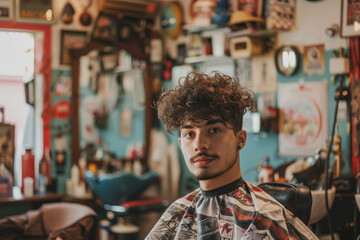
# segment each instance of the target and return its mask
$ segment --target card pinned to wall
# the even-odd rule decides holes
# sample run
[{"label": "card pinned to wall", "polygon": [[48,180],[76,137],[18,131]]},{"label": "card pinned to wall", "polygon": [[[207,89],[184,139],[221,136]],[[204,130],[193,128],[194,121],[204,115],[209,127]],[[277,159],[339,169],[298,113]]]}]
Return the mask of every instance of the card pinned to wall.
[{"label": "card pinned to wall", "polygon": [[252,87],[255,92],[275,92],[276,90],[276,84],[277,80],[276,69],[274,61],[274,54],[270,53],[269,54],[265,54],[260,56],[253,56],[252,59]]},{"label": "card pinned to wall", "polygon": [[325,59],[324,44],[317,44],[319,45],[314,45],[304,46],[303,65],[304,74],[309,76],[314,75],[321,75],[325,74]]}]

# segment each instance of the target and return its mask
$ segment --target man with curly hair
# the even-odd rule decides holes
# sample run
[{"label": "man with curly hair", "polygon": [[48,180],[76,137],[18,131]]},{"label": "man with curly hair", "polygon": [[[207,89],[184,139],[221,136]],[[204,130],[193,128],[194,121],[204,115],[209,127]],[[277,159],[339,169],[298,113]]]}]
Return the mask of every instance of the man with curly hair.
[{"label": "man with curly hair", "polygon": [[191,72],[185,77],[184,81],[175,88],[162,93],[157,101],[158,117],[170,134],[177,130],[179,134],[178,141],[188,168],[193,176],[199,180],[200,188],[174,202],[165,212],[146,238],[147,240],[160,239],[190,240],[201,239],[313,239],[318,239],[307,227],[304,223],[258,187],[252,185],[242,179],[240,167],[239,151],[245,146],[247,134],[242,128],[243,115],[255,104],[253,93],[240,85],[239,81],[216,71],[211,75],[195,72]]}]

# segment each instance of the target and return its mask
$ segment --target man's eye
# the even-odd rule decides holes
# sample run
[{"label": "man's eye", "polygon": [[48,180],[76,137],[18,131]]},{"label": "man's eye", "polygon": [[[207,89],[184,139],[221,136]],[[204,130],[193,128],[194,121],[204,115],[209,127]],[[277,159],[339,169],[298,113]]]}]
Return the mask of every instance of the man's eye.
[{"label": "man's eye", "polygon": [[192,137],[193,135],[193,133],[191,132],[187,132],[183,134],[183,137],[188,138]]},{"label": "man's eye", "polygon": [[210,130],[210,134],[211,132],[212,134],[220,132],[221,130],[217,128],[211,128]]}]

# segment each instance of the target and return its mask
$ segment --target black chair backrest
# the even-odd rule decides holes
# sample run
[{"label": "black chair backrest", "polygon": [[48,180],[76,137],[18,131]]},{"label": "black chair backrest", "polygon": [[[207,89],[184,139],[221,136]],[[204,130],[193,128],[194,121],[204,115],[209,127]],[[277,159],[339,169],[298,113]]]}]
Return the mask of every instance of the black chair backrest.
[{"label": "black chair backrest", "polygon": [[306,186],[290,183],[266,182],[268,183],[264,183],[257,185],[262,189],[283,205],[300,219],[307,225],[309,221],[311,213],[312,202],[312,198],[310,189]]}]

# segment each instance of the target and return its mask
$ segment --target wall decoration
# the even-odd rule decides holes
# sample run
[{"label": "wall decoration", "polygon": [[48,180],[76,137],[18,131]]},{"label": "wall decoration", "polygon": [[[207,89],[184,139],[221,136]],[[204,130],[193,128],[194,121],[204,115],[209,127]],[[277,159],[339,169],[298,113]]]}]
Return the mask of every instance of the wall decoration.
[{"label": "wall decoration", "polygon": [[324,148],[327,140],[328,129],[327,124],[327,81],[317,81],[319,82],[295,83],[286,83],[278,84],[278,103],[280,111],[279,130],[280,128],[279,139],[279,154],[282,156],[313,156],[317,149]]},{"label": "wall decoration", "polygon": [[54,106],[52,110],[53,112],[53,116],[58,119],[66,119],[70,118],[71,114],[71,106],[70,101],[66,100],[60,100],[62,101],[58,101]]},{"label": "wall decoration", "polygon": [[73,7],[70,2],[67,2],[64,7],[61,14],[61,19],[64,24],[69,24],[73,22],[73,17],[75,13],[75,11]]},{"label": "wall decoration", "polygon": [[60,76],[55,79],[55,82],[52,88],[53,93],[57,96],[71,97],[72,89],[72,84],[71,77]]},{"label": "wall decoration", "polygon": [[196,26],[209,26],[211,23],[211,17],[213,13],[213,10],[215,6],[215,1],[211,0],[192,0],[190,4],[190,9],[189,9],[191,21],[191,25]]},{"label": "wall decoration", "polygon": [[271,53],[252,57],[252,83],[253,91],[258,92],[275,92],[276,90],[276,81],[277,81],[275,64],[274,61],[274,54]]},{"label": "wall decoration", "polygon": [[262,17],[263,4],[263,0],[237,0],[237,10],[240,10],[245,11],[253,15],[253,16]]},{"label": "wall decoration", "polygon": [[351,0],[342,0],[341,5],[341,37],[346,37],[359,36],[360,34],[360,3],[359,1]]},{"label": "wall decoration", "polygon": [[16,21],[22,22],[33,23],[48,23],[48,24],[52,23],[54,19],[54,15],[53,6],[52,0],[16,0]]},{"label": "wall decoration", "polygon": [[247,88],[252,88],[253,83],[252,82],[252,62],[251,58],[244,58],[240,59],[237,59],[236,62],[236,77],[239,78],[241,85]]},{"label": "wall decoration", "polygon": [[294,0],[283,1],[273,0],[269,0],[269,12],[264,14],[267,16],[266,21],[266,25],[267,29],[289,30],[293,30],[295,27],[295,11],[296,1]]},{"label": "wall decoration", "polygon": [[318,45],[314,45],[304,46],[303,65],[303,70],[305,75],[321,75],[325,74],[325,49],[324,44],[320,44]]},{"label": "wall decoration", "polygon": [[12,21],[13,19],[14,12],[13,1],[11,0],[0,0],[0,21]]},{"label": "wall decoration", "polygon": [[88,10],[91,5],[93,1],[94,0],[82,0],[77,2],[82,6],[83,10],[81,14],[80,15],[79,20],[80,24],[84,26],[88,26],[90,25],[92,21],[92,17]]},{"label": "wall decoration", "polygon": [[25,91],[25,95],[26,103],[32,106],[35,106],[35,83],[34,79],[33,79],[28,82],[24,84]]},{"label": "wall decoration", "polygon": [[114,42],[118,39],[117,32],[117,27],[116,18],[113,16],[100,12],[94,24],[94,28],[91,34],[91,36],[92,40],[99,41],[110,42],[110,43]]},{"label": "wall decoration", "polygon": [[176,2],[172,2],[165,5],[161,12],[161,20],[160,24],[161,26],[161,30],[164,35],[173,39],[174,39],[180,34],[182,22],[183,22],[183,14],[182,9],[180,4]]},{"label": "wall decoration", "polygon": [[61,33],[61,40],[60,59],[60,63],[69,65],[71,62],[70,54],[69,50],[72,49],[80,49],[84,47],[85,47],[88,42],[87,37],[87,32],[85,31],[78,31],[62,30]]},{"label": "wall decoration", "polygon": [[3,157],[4,159],[5,166],[8,170],[12,175],[14,179],[14,168],[15,140],[15,126],[13,125],[0,123],[0,161],[1,163]]}]

